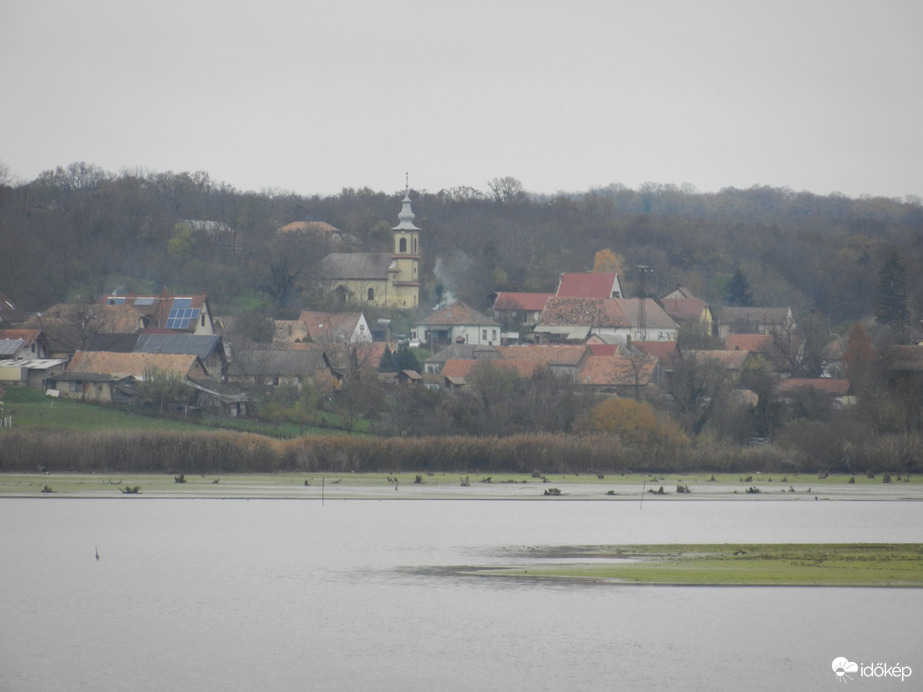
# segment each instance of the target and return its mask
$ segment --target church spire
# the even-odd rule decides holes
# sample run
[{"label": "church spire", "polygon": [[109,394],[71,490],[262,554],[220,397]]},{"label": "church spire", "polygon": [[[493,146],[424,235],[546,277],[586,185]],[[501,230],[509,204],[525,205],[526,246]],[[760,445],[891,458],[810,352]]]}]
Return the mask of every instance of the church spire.
[{"label": "church spire", "polygon": [[405,173],[405,195],[402,201],[402,209],[398,216],[399,224],[392,229],[394,230],[420,230],[413,223],[415,216],[411,208],[411,201],[409,195],[409,174]]}]

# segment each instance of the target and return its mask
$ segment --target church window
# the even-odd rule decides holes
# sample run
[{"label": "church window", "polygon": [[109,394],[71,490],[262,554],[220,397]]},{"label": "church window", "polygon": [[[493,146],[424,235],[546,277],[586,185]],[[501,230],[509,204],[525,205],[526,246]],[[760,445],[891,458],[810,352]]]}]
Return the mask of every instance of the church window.
[{"label": "church window", "polygon": [[367,298],[369,301],[373,301],[375,297],[374,290],[374,288],[369,288],[367,292]]},{"label": "church window", "polygon": [[407,249],[407,242],[406,238],[401,237],[399,243],[399,252],[402,253],[406,253]]}]

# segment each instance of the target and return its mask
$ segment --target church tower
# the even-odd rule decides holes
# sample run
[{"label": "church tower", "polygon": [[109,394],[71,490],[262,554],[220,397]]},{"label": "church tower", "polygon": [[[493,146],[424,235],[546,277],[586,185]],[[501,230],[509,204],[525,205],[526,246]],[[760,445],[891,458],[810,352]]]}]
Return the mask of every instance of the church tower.
[{"label": "church tower", "polygon": [[412,212],[408,183],[402,203],[402,209],[398,216],[399,224],[392,228],[393,240],[392,264],[389,270],[394,290],[391,304],[397,307],[414,308],[419,304],[419,269],[421,254],[419,235],[420,229],[412,223],[416,215]]}]

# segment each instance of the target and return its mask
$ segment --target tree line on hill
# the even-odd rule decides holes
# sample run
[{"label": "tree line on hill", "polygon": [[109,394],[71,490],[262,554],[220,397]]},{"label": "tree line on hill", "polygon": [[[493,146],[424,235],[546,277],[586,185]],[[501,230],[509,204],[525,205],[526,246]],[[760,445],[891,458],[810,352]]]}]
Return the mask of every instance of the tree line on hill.
[{"label": "tree line on hill", "polygon": [[[578,193],[530,196],[514,178],[497,178],[483,191],[470,187],[410,192],[423,246],[421,303],[432,305],[450,296],[483,310],[494,291],[554,291],[561,271],[590,271],[597,253],[607,249],[617,254],[627,296],[639,293],[638,266],[648,267],[646,293],[661,296],[680,283],[718,309],[734,291],[734,276],[746,276],[754,305],[790,306],[797,313],[815,309],[833,326],[874,316],[878,271],[896,253],[906,274],[909,305],[923,306],[923,206],[920,199],[853,198],[765,187],[704,193],[671,185],[645,184],[637,190],[615,185]],[[211,179],[207,173],[129,171],[113,174],[91,164],[75,163],[44,172],[34,180],[16,184],[0,179],[0,273],[3,291],[34,312],[61,301],[92,301],[114,290],[206,292],[221,315],[260,305],[279,317],[303,308],[323,308],[313,280],[319,260],[330,250],[330,240],[322,234],[276,232],[293,221],[322,221],[349,235],[358,251],[388,251],[402,192],[388,193],[365,189],[344,189],[337,195],[307,196],[275,191],[245,192]]]}]

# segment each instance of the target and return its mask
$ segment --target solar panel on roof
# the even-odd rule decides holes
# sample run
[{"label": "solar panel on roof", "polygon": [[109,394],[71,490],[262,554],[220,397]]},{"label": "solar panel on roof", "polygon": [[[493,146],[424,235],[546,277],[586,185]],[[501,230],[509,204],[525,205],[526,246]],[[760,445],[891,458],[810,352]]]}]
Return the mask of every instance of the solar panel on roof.
[{"label": "solar panel on roof", "polygon": [[191,308],[192,298],[175,298],[173,302],[173,308]]},{"label": "solar panel on roof", "polygon": [[134,302],[135,306],[148,306],[153,305],[155,299],[152,297],[143,297],[137,298]]},{"label": "solar panel on roof", "polygon": [[199,308],[179,307],[172,307],[167,319],[166,326],[167,329],[174,329],[183,330],[188,328],[191,321],[198,319],[201,311]]}]

